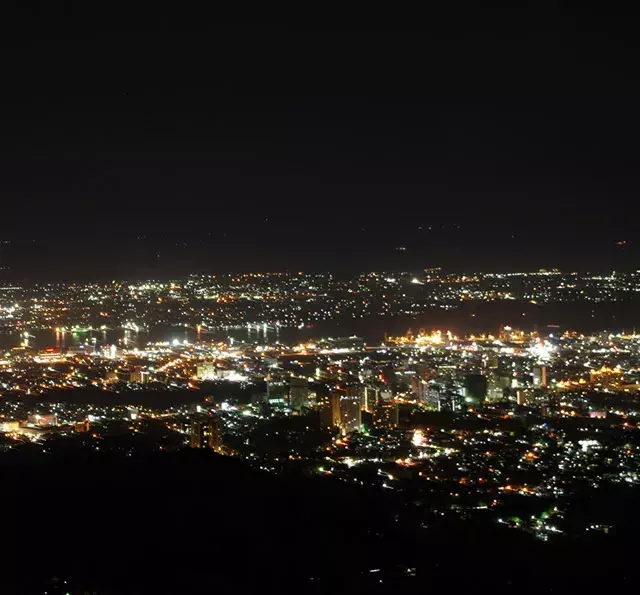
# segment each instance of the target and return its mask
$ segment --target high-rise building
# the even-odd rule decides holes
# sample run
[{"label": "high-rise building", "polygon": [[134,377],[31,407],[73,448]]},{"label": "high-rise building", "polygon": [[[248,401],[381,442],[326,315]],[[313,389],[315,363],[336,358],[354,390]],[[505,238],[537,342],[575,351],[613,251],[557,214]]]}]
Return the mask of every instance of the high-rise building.
[{"label": "high-rise building", "polygon": [[361,430],[362,420],[361,414],[362,400],[359,386],[353,386],[346,389],[344,393],[340,395],[340,427],[342,434],[346,434]]},{"label": "high-rise building", "polygon": [[209,448],[218,451],[222,450],[222,437],[220,420],[218,416],[212,416],[194,420],[191,426],[190,445],[193,448]]},{"label": "high-rise building", "polygon": [[308,406],[309,394],[309,384],[307,378],[291,376],[290,380],[289,405],[294,412],[300,413],[303,408]]},{"label": "high-rise building", "polygon": [[500,361],[499,356],[497,353],[491,353],[486,356],[485,362],[487,368],[494,369],[498,369],[500,365]]},{"label": "high-rise building", "polygon": [[382,428],[391,429],[397,427],[399,424],[399,409],[397,404],[394,403],[390,404],[379,405],[375,407],[373,414],[373,424],[374,428]]},{"label": "high-rise building", "polygon": [[533,390],[529,389],[521,388],[516,391],[516,401],[517,405],[522,406],[532,406],[535,401],[535,394]]},{"label": "high-rise building", "polygon": [[418,376],[411,376],[411,389],[412,393],[416,398],[419,403],[423,403],[426,401],[426,397],[428,388],[428,382],[424,379]]},{"label": "high-rise building", "polygon": [[534,386],[538,386],[544,388],[548,386],[547,366],[538,366],[533,368],[533,382]]},{"label": "high-rise building", "polygon": [[424,404],[427,409],[432,410],[440,410],[440,396],[443,389],[442,385],[435,381],[432,381],[426,384],[425,391],[425,395]]},{"label": "high-rise building", "polygon": [[266,378],[267,400],[269,404],[280,408],[286,405],[288,393],[288,388],[282,377],[277,373],[270,373]]},{"label": "high-rise building", "polygon": [[340,426],[340,397],[339,393],[335,391],[329,392],[325,390],[317,390],[317,399],[320,422],[320,426],[323,428],[334,428]]},{"label": "high-rise building", "polygon": [[461,411],[465,409],[465,404],[464,389],[459,389],[451,385],[446,385],[439,388],[437,394],[437,411]]},{"label": "high-rise building", "polygon": [[374,409],[378,402],[378,392],[375,388],[366,386],[364,388],[364,392],[363,409],[368,412],[373,413]]}]

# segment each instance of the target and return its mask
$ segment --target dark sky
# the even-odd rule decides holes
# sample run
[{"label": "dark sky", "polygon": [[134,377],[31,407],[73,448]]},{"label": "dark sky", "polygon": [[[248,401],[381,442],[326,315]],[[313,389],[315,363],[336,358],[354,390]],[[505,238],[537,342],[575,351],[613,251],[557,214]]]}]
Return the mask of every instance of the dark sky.
[{"label": "dark sky", "polygon": [[634,33],[621,19],[556,10],[431,19],[423,31],[315,31],[270,25],[213,24],[206,30],[149,26],[144,30],[98,27],[70,9],[60,14],[40,14],[35,25],[24,23],[3,42],[0,105],[0,235],[11,242],[0,253],[6,278],[143,276],[208,270],[359,269],[446,267],[460,270],[497,269],[635,267],[640,123],[639,53]]}]

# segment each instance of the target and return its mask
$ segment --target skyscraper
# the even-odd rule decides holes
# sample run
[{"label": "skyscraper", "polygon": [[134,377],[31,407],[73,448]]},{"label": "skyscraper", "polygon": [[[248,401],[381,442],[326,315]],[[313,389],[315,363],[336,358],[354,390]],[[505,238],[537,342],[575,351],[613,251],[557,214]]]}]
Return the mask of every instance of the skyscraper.
[{"label": "skyscraper", "polygon": [[334,428],[340,425],[341,416],[340,413],[340,396],[338,392],[334,391],[329,392],[326,390],[322,391],[318,390],[317,395],[318,407],[320,422],[320,426],[323,428]]},{"label": "skyscraper", "polygon": [[364,394],[363,409],[371,413],[373,413],[375,407],[378,401],[378,392],[376,388],[364,386]]},{"label": "skyscraper", "polygon": [[342,434],[346,434],[360,430],[362,423],[361,411],[362,401],[359,386],[353,386],[346,389],[344,393],[340,395],[340,426]]}]

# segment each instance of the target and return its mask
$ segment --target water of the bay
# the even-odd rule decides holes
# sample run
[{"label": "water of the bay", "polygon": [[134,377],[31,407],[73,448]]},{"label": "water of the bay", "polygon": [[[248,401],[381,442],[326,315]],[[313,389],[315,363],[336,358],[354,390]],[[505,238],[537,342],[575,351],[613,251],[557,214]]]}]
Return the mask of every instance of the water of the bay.
[{"label": "water of the bay", "polygon": [[[265,344],[278,341],[286,345],[326,337],[360,336],[369,344],[380,344],[386,335],[404,334],[408,329],[418,330],[449,329],[458,334],[487,332],[496,333],[501,325],[507,324],[527,330],[554,325],[583,332],[605,330],[613,332],[640,328],[640,307],[634,303],[565,303],[540,306],[528,303],[510,301],[478,304],[467,304],[450,310],[433,309],[418,316],[343,318],[300,328],[281,328],[273,326],[254,325],[235,328],[223,328],[199,335],[201,341],[218,341],[232,338],[236,341]],[[198,338],[195,328],[158,326],[146,331],[117,330],[56,333],[55,329],[27,330],[29,345],[37,349],[52,348],[64,349],[90,342],[100,345],[114,345],[131,348],[144,348],[149,342],[174,341],[194,343]],[[18,332],[0,335],[0,348],[7,349],[23,344],[25,340],[24,334]]]}]

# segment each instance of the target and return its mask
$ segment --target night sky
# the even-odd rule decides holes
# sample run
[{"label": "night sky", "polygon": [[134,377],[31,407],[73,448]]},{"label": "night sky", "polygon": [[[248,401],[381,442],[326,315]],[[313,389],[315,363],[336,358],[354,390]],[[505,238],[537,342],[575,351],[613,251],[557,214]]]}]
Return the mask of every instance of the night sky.
[{"label": "night sky", "polygon": [[5,278],[104,278],[234,270],[379,270],[388,267],[414,269],[438,266],[460,270],[637,267],[636,223],[640,151],[640,51],[624,19],[556,12],[503,14],[497,19],[433,22],[423,31],[318,32],[265,25],[214,25],[204,30],[103,31],[80,25],[74,13],[25,27],[2,42],[2,92],[0,96],[0,239],[12,241],[0,253]]}]

